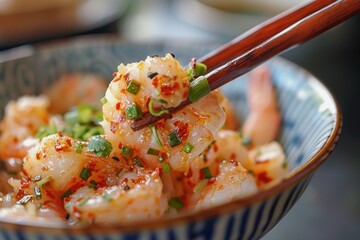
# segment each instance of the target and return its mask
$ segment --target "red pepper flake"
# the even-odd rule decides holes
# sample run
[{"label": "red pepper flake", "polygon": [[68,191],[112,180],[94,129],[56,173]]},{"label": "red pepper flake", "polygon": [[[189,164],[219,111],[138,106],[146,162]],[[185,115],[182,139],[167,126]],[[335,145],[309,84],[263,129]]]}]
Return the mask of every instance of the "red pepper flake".
[{"label": "red pepper flake", "polygon": [[58,152],[63,150],[63,148],[62,144],[58,141],[56,141],[55,146],[55,150],[58,151]]},{"label": "red pepper flake", "polygon": [[261,172],[257,174],[257,179],[259,183],[259,184],[263,183],[267,184],[265,183],[268,183],[272,181],[272,178],[267,175],[267,172]]},{"label": "red pepper flake", "polygon": [[41,170],[44,171],[48,171],[49,170],[48,166],[47,166],[43,164],[41,166]]},{"label": "red pepper flake", "polygon": [[55,199],[55,195],[54,195],[53,191],[52,191],[49,189],[45,189],[44,192],[46,195],[52,199]]},{"label": "red pepper flake", "polygon": [[211,184],[215,182],[217,180],[215,179],[217,178],[213,177],[208,180],[208,184]]},{"label": "red pepper flake", "polygon": [[117,124],[113,122],[111,122],[110,125],[110,131],[115,134],[117,126]]},{"label": "red pepper flake", "polygon": [[40,160],[41,156],[40,158],[41,151],[37,151],[36,154],[36,159],[39,160]]},{"label": "red pepper flake", "polygon": [[113,77],[116,77],[117,76],[117,72],[113,72]]},{"label": "red pepper flake", "polygon": [[174,84],[162,84],[160,88],[160,90],[163,96],[170,96],[180,88],[179,83],[175,82]]},{"label": "red pepper flake", "polygon": [[25,177],[21,178],[20,182],[22,190],[23,189],[25,189],[30,187],[30,185],[29,181],[25,178],[23,178]]},{"label": "red pepper flake", "polygon": [[128,73],[130,72],[126,73],[123,77],[124,80],[127,81],[129,79],[130,73]]},{"label": "red pepper flake", "polygon": [[158,88],[159,84],[159,80],[158,77],[154,76],[156,77],[152,78],[152,85],[156,88]]},{"label": "red pepper flake", "polygon": [[177,127],[178,136],[182,141],[187,139],[187,137],[189,133],[189,125],[190,124],[179,121],[175,121],[174,124],[175,127]]},{"label": "red pepper flake", "polygon": [[70,138],[68,138],[67,137],[66,142],[70,148],[72,145],[72,143]]},{"label": "red pepper flake", "polygon": [[116,110],[120,110],[121,108],[121,103],[119,102],[117,103],[116,104]]},{"label": "red pepper flake", "polygon": [[215,153],[218,151],[218,147],[217,144],[213,144],[213,149]]},{"label": "red pepper flake", "polygon": [[234,166],[238,166],[238,162],[237,162],[235,153],[232,153],[230,156],[229,162],[233,164]]},{"label": "red pepper flake", "polygon": [[25,194],[24,190],[20,188],[15,197],[16,197],[17,201],[18,200],[22,199],[25,195]]},{"label": "red pepper flake", "polygon": [[62,137],[63,135],[64,134],[60,131],[59,133],[58,131],[58,136]]}]

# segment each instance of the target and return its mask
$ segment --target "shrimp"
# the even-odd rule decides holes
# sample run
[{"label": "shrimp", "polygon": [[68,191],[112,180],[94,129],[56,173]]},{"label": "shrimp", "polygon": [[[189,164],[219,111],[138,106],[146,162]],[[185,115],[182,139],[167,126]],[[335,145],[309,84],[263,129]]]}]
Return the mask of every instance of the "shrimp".
[{"label": "shrimp", "polygon": [[135,167],[133,171],[124,171],[119,180],[119,184],[114,186],[95,189],[84,187],[81,188],[71,195],[65,200],[65,207],[71,218],[82,221],[96,223],[122,223],[159,218],[163,216],[168,207],[167,199],[163,193],[163,185],[160,176],[160,170],[151,171],[143,168]]},{"label": "shrimp", "polygon": [[257,187],[253,177],[248,173],[246,169],[239,164],[235,164],[224,160],[219,165],[219,172],[217,176],[213,180],[208,182],[204,189],[199,193],[193,194],[189,203],[188,208],[197,210],[209,208],[231,201],[235,199],[255,193],[257,191]]},{"label": "shrimp", "polygon": [[[93,105],[100,108],[100,100],[105,92],[107,85],[106,81],[102,78],[93,74],[74,73],[62,76],[50,88],[45,91],[45,95],[49,98],[50,101],[49,110],[51,113],[62,114],[66,112],[73,107],[80,104],[84,104]],[[66,93],[66,97],[64,97],[64,93]]]},{"label": "shrimp", "polygon": [[33,179],[40,178],[49,180],[47,184],[50,185],[51,193],[54,199],[61,199],[68,194],[75,192],[79,188],[83,186],[89,186],[95,184],[100,187],[105,186],[115,181],[116,173],[123,169],[127,169],[128,165],[124,162],[97,156],[93,152],[89,152],[86,147],[87,144],[60,134],[51,135],[42,139],[41,142],[29,151],[28,155],[24,158],[23,171],[29,179]]},{"label": "shrimp", "polygon": [[258,187],[267,187],[276,183],[285,177],[288,171],[286,167],[285,154],[281,146],[278,142],[274,141],[271,143],[256,147],[249,152],[249,160],[244,166],[252,172],[255,176]]},{"label": "shrimp", "polygon": [[188,208],[203,209],[227,202],[239,197],[254,193],[257,189],[256,183],[254,177],[241,165],[249,162],[249,152],[245,143],[242,135],[237,132],[230,130],[220,130],[216,136],[215,140],[211,146],[204,152],[202,157],[199,157],[191,163],[191,172],[184,180],[184,184],[187,194],[190,194]]},{"label": "shrimp", "polygon": [[275,139],[279,131],[281,122],[281,115],[277,105],[275,89],[272,85],[270,72],[266,67],[261,67],[250,73],[249,79],[248,102],[249,102],[250,112],[242,128],[245,135],[251,137],[252,144],[256,146],[268,143]]},{"label": "shrimp", "polygon": [[[156,57],[148,57],[145,61],[119,66],[118,71],[106,91],[106,102],[103,106],[103,113],[104,119],[101,124],[108,139],[114,147],[113,155],[121,155],[124,147],[131,149],[131,155],[140,158],[144,166],[152,169],[156,168],[167,162],[171,169],[182,172],[188,171],[190,161],[197,156],[212,142],[217,131],[224,125],[225,115],[219,104],[219,92],[213,92],[187,107],[177,112],[167,119],[162,120],[147,128],[134,132],[131,128],[132,119],[129,119],[129,112],[140,112],[148,111],[151,104],[156,105],[157,112],[166,111],[166,108],[177,106],[187,97],[189,81],[185,71],[171,54],[167,54],[164,58]],[[192,147],[191,152],[186,152],[181,149],[186,145]],[[155,149],[156,154],[149,154],[149,149]],[[135,95],[133,89],[138,89]]]},{"label": "shrimp", "polygon": [[35,97],[29,96],[23,96],[16,101],[12,101],[8,103],[5,109],[5,116],[0,126],[1,133],[0,140],[0,159],[15,158],[22,159],[27,153],[38,141],[37,139],[33,137],[37,132],[41,126],[48,124],[50,116],[47,109],[49,105],[48,99],[44,96]]}]

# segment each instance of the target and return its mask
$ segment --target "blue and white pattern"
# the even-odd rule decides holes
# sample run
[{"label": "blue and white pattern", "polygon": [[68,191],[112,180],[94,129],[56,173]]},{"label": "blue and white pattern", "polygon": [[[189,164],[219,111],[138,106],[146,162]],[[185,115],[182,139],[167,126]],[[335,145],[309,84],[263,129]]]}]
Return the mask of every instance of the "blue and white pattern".
[{"label": "blue and white pattern", "polygon": [[[330,93],[320,82],[307,72],[292,64],[282,59],[274,59],[267,63],[270,67],[276,88],[283,118],[283,122],[279,140],[284,147],[287,157],[288,165],[291,171],[302,171],[302,178],[295,180],[291,178],[285,181],[280,188],[270,189],[267,193],[263,193],[264,197],[258,197],[249,205],[239,201],[229,207],[223,206],[227,210],[222,211],[220,207],[211,213],[205,212],[208,218],[200,218],[196,221],[185,221],[179,222],[170,220],[168,225],[146,230],[140,227],[141,231],[121,232],[113,228],[101,227],[97,226],[74,231],[70,229],[51,229],[19,226],[19,225],[0,222],[0,239],[8,240],[19,239],[48,239],[67,240],[88,239],[101,240],[126,239],[258,239],[271,229],[291,208],[303,193],[311,178],[314,168],[310,171],[304,171],[314,160],[321,162],[326,159],[335,146],[339,132],[339,114],[335,103]],[[114,39],[86,40],[81,39],[68,43],[40,49],[34,49],[28,46],[9,52],[4,59],[0,59],[0,117],[2,116],[5,104],[10,100],[25,94],[39,94],[63,74],[73,72],[87,72],[99,74],[110,81],[118,64],[139,61],[149,55],[162,55],[168,52],[173,52],[184,65],[188,63],[191,57],[200,56],[214,47],[168,44],[133,44],[118,42]],[[245,117],[248,111],[246,104],[246,75],[223,87],[224,94],[228,96],[235,105],[237,113],[240,118]],[[328,149],[315,159],[311,159],[323,148],[327,144]],[[21,55],[22,51],[27,55],[10,60],[5,59],[13,57],[15,53]],[[333,142],[328,143],[330,137]]]}]

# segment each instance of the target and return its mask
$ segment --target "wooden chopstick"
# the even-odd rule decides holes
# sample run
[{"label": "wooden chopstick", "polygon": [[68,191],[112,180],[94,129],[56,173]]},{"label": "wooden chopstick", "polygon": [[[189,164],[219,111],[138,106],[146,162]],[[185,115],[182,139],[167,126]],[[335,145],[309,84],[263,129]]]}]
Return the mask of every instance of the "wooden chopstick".
[{"label": "wooden chopstick", "polygon": [[[208,80],[211,91],[248,72],[272,57],[290,48],[309,40],[360,12],[360,0],[339,0],[337,1],[320,1],[310,2],[307,7],[301,6],[279,17],[275,17],[273,22],[271,19],[266,25],[266,38],[262,38],[256,30],[251,33],[249,43],[246,37],[239,37],[237,43],[247,43],[248,48],[241,48],[240,55],[236,57],[228,53],[232,47],[225,47],[219,50],[218,55],[210,55],[211,57],[204,59],[216,59],[217,56],[222,59],[228,58],[233,59],[225,64],[209,72],[205,76]],[[131,127],[134,131],[138,130],[172,114],[191,103],[188,98],[177,107],[169,109],[170,114],[159,116],[154,116],[146,112],[141,119],[134,121]],[[299,18],[297,21],[291,21],[286,18],[291,17],[294,11]],[[210,63],[211,67],[217,65],[217,61],[212,60],[208,60],[208,64]],[[319,4],[313,4],[316,2],[325,2],[325,6],[319,8]],[[306,12],[306,15],[301,14],[302,10]],[[309,6],[314,6],[312,12]],[[282,19],[287,23],[283,25]],[[201,78],[197,78],[195,82]],[[220,62],[226,61],[222,60]]]}]

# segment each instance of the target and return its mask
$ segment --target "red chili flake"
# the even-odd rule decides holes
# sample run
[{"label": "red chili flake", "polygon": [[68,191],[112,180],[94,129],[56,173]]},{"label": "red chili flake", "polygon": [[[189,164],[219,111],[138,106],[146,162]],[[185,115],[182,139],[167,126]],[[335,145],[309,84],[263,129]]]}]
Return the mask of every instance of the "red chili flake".
[{"label": "red chili flake", "polygon": [[119,142],[118,147],[120,150],[123,146],[121,142]]},{"label": "red chili flake", "polygon": [[186,175],[184,176],[188,178],[192,177],[193,173],[191,168],[183,175]]},{"label": "red chili flake", "polygon": [[116,132],[117,124],[113,122],[111,122],[110,125],[110,130],[113,134],[114,133]]},{"label": "red chili flake", "polygon": [[211,184],[215,182],[217,180],[215,179],[217,178],[213,177],[208,180],[208,184]]},{"label": "red chili flake", "polygon": [[217,144],[213,144],[213,148],[215,153],[218,151],[218,147]]},{"label": "red chili flake", "polygon": [[63,150],[63,148],[62,144],[58,141],[56,141],[55,146],[55,150],[58,151],[58,152]]},{"label": "red chili flake", "polygon": [[36,152],[36,159],[39,160],[40,160],[40,154],[41,154],[40,150]]},{"label": "red chili flake", "polygon": [[25,195],[25,194],[24,190],[20,188],[15,197],[16,197],[17,201],[18,200],[22,199]]},{"label": "red chili flake", "polygon": [[117,103],[116,104],[116,110],[120,110],[121,108],[121,103],[119,102]]},{"label": "red chili flake", "polygon": [[130,72],[126,73],[123,77],[123,78],[126,82],[129,78],[130,73],[128,73]]},{"label": "red chili flake", "polygon": [[60,132],[58,132],[58,134],[61,138],[63,135],[63,134],[60,130]]},{"label": "red chili flake", "polygon": [[72,143],[70,138],[68,138],[67,137],[66,142],[70,148],[72,145]]},{"label": "red chili flake", "polygon": [[96,168],[96,161],[91,160],[89,161],[88,162],[86,166],[90,171],[94,172]]},{"label": "red chili flake", "polygon": [[159,84],[159,81],[158,77],[155,76],[152,80],[152,85],[156,88],[158,88]]},{"label": "red chili flake", "polygon": [[235,153],[232,153],[230,156],[229,162],[233,164],[234,166],[238,166],[238,162],[237,162]]},{"label": "red chili flake", "polygon": [[49,169],[47,165],[46,167],[43,163],[41,166],[41,170],[44,171],[48,171]]},{"label": "red chili flake", "polygon": [[175,128],[176,126],[178,130],[177,133],[178,131],[178,137],[182,140],[186,140],[187,137],[189,133],[189,125],[190,124],[179,121],[175,121],[174,124]]},{"label": "red chili flake", "polygon": [[30,185],[29,181],[25,178],[23,178],[25,177],[21,178],[20,182],[22,190],[23,189],[25,189],[30,187]]},{"label": "red chili flake", "polygon": [[257,174],[257,178],[260,184],[261,183],[268,183],[272,181],[272,178],[268,176],[266,172],[261,172]]},{"label": "red chili flake", "polygon": [[117,72],[113,72],[113,77],[116,77],[117,76]]},{"label": "red chili flake", "polygon": [[49,189],[45,189],[44,192],[46,195],[52,199],[55,199],[55,195],[54,195],[53,191],[52,191]]},{"label": "red chili flake", "polygon": [[180,88],[179,83],[175,82],[174,84],[162,84],[160,88],[160,90],[163,96],[170,96]]},{"label": "red chili flake", "polygon": [[124,184],[128,183],[128,178],[124,178],[122,182],[122,183],[126,183]]}]

